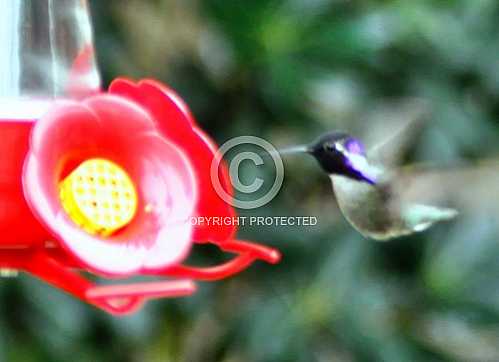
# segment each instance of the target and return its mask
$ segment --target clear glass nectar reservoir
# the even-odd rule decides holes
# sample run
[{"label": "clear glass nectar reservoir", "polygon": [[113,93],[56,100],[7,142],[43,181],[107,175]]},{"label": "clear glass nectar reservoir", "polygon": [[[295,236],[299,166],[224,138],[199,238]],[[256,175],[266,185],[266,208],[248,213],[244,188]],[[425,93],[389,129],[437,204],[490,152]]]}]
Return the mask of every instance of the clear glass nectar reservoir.
[{"label": "clear glass nectar reservoir", "polygon": [[[0,14],[0,98],[1,104],[22,99],[33,99],[41,100],[89,95],[99,89],[100,81],[94,57],[91,26],[86,1],[78,0],[10,0],[2,3]],[[4,113],[3,106],[0,110],[0,118],[8,118]],[[17,107],[7,107],[11,110]]]}]

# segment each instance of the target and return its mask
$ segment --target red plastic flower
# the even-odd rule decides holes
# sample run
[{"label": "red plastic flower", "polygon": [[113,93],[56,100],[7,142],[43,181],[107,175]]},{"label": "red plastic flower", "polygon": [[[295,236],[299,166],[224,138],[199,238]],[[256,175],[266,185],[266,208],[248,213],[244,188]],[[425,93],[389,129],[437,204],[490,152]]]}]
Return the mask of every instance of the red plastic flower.
[{"label": "red plastic flower", "polygon": [[[188,252],[191,242],[192,227],[190,220],[196,205],[197,186],[190,162],[180,149],[163,136],[147,112],[129,100],[111,95],[101,94],[80,102],[65,101],[55,106],[52,111],[40,120],[33,130],[31,148],[25,166],[24,188],[26,197],[33,210],[42,222],[70,253],[77,257],[85,266],[103,274],[123,275],[147,269],[158,269],[182,260]],[[59,182],[76,166],[84,161],[96,157],[108,159],[123,167],[137,186],[139,205],[137,213],[130,224],[121,232],[105,238],[89,234],[73,221],[62,207],[59,197]]]}]

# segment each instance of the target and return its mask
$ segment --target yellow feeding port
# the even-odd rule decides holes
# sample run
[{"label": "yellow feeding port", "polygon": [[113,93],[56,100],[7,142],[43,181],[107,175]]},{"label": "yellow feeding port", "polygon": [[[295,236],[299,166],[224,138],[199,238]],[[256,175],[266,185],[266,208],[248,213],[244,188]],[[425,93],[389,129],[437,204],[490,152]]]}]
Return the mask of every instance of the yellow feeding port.
[{"label": "yellow feeding port", "polygon": [[72,220],[83,229],[89,233],[107,236],[126,225],[133,219],[137,208],[137,195],[135,187],[127,173],[120,167],[107,159],[94,158],[83,162],[60,183],[60,198],[64,209]]}]

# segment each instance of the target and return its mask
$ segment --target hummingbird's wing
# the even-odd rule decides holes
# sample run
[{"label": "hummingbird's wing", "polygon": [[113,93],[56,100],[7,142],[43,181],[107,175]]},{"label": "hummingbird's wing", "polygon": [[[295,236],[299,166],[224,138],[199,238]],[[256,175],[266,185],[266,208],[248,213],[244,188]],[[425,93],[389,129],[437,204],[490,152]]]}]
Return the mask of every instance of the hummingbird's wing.
[{"label": "hummingbird's wing", "polygon": [[405,154],[415,141],[417,135],[423,128],[424,123],[428,119],[429,109],[428,103],[422,99],[411,98],[400,101],[386,103],[377,107],[367,114],[362,138],[366,146],[368,159],[374,163],[381,164],[390,167],[400,164]]},{"label": "hummingbird's wing", "polygon": [[438,168],[424,165],[419,165],[402,168],[392,179],[392,190],[403,204],[415,203],[443,207],[451,207],[462,213],[485,213],[499,217],[499,160],[484,160],[479,162]]}]

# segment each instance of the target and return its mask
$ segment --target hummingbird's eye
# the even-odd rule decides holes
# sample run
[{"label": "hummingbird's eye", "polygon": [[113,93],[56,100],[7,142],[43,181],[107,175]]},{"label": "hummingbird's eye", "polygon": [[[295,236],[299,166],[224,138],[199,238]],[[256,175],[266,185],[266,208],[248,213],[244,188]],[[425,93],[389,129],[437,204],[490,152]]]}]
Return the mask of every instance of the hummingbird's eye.
[{"label": "hummingbird's eye", "polygon": [[335,143],[327,142],[325,143],[324,143],[323,147],[326,152],[331,152],[335,151],[336,148],[334,144]]}]

